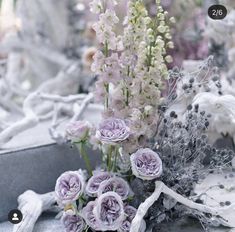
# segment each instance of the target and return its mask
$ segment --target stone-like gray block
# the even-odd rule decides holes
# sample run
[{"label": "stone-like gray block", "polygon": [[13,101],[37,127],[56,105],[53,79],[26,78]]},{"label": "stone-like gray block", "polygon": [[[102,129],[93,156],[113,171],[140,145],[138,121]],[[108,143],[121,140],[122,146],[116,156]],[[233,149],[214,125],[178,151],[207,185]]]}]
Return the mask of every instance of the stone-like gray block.
[{"label": "stone-like gray block", "polygon": [[[75,147],[73,149],[70,144],[60,145],[52,144],[50,145],[41,146],[10,152],[2,153],[0,156],[0,221],[7,220],[7,216],[9,211],[17,207],[17,197],[25,191],[30,189],[38,193],[44,193],[53,191],[56,180],[59,176],[62,173],[69,170],[77,170],[85,167],[84,163]],[[99,155],[90,149],[89,152],[94,168],[99,162]]]}]

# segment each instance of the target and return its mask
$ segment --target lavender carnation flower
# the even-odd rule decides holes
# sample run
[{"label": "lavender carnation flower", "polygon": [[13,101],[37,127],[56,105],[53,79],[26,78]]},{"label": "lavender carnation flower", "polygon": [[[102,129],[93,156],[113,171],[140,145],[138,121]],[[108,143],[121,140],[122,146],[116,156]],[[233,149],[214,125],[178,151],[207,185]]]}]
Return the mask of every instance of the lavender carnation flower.
[{"label": "lavender carnation flower", "polygon": [[[131,225],[132,221],[134,218],[136,214],[137,210],[137,209],[129,205],[128,205],[124,207],[124,211],[126,216],[125,220],[124,220],[118,230],[118,232],[129,232],[130,230]],[[144,220],[142,220],[141,226],[139,232],[144,232],[146,228],[146,224]]]},{"label": "lavender carnation flower", "polygon": [[84,230],[85,226],[85,224],[83,220],[80,216],[76,215],[63,214],[65,215],[62,218],[62,222],[64,226],[66,232],[82,232]]},{"label": "lavender carnation flower", "polygon": [[100,187],[100,184],[104,181],[108,180],[109,179],[113,176],[112,173],[100,171],[96,171],[98,172],[94,172],[94,174],[89,180],[86,186],[86,193],[90,196],[95,197],[93,196],[97,196],[99,187]]},{"label": "lavender carnation flower", "polygon": [[158,154],[150,149],[148,148],[144,148],[146,149],[141,148],[131,155],[130,160],[131,158],[131,165],[133,174],[137,177],[144,180],[152,180],[157,178],[161,176],[162,172],[162,162]]},{"label": "lavender carnation flower", "polygon": [[124,208],[123,203],[121,198],[117,193],[113,192],[109,192],[102,194],[97,200],[97,201],[93,211],[96,219],[99,226],[102,231],[114,231],[118,229],[123,221],[125,217],[124,216]]},{"label": "lavender carnation flower", "polygon": [[94,214],[93,211],[96,204],[96,202],[94,201],[90,201],[82,210],[82,215],[84,219],[85,220],[87,225],[93,229],[93,230],[98,231],[100,230],[96,219]]},{"label": "lavender carnation flower", "polygon": [[92,128],[91,124],[87,121],[76,121],[68,124],[66,130],[66,137],[71,140],[75,142],[79,142],[87,139],[87,138],[89,134],[90,129]]},{"label": "lavender carnation flower", "polygon": [[130,133],[130,129],[126,124],[124,120],[116,118],[110,118],[105,120],[100,124],[99,128],[96,133],[97,138],[101,140],[101,141],[105,143],[112,144],[126,140],[129,137]]},{"label": "lavender carnation flower", "polygon": [[122,199],[122,200],[126,200],[128,197],[132,192],[130,188],[128,183],[126,181],[119,177],[114,177],[102,182],[98,190],[98,196],[102,195],[104,193],[112,191],[117,193]]},{"label": "lavender carnation flower", "polygon": [[55,188],[55,192],[59,202],[63,204],[71,203],[72,202],[78,199],[81,194],[83,193],[85,185],[85,179],[82,172],[80,171],[70,171],[63,173],[57,180]]}]

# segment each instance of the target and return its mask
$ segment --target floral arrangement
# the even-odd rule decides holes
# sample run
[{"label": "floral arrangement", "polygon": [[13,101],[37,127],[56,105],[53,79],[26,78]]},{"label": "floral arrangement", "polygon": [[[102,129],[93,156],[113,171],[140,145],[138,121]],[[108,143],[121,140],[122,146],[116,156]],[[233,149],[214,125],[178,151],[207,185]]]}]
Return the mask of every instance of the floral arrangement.
[{"label": "floral arrangement", "polygon": [[[94,26],[100,47],[94,56],[92,70],[98,77],[95,92],[96,100],[104,105],[103,119],[97,128],[86,121],[77,121],[69,124],[66,130],[67,139],[77,146],[87,166],[87,170],[69,171],[62,174],[57,180],[55,190],[58,203],[63,209],[62,221],[66,231],[70,232],[89,231],[107,231],[132,232],[149,230],[159,228],[163,222],[176,219],[188,215],[198,218],[206,230],[214,222],[234,228],[234,219],[231,215],[233,209],[227,201],[227,208],[209,206],[203,203],[203,198],[199,195],[195,197],[194,189],[196,184],[203,181],[208,174],[224,170],[233,171],[232,162],[234,153],[225,149],[221,150],[214,147],[209,143],[207,135],[211,116],[208,112],[202,111],[199,104],[194,104],[191,97],[187,98],[189,103],[183,116],[170,109],[178,98],[176,86],[180,86],[187,97],[194,95],[206,85],[209,73],[214,77],[218,74],[211,71],[211,57],[207,60],[198,73],[194,72],[188,82],[181,85],[179,80],[185,80],[185,74],[178,69],[168,71],[167,64],[172,61],[172,57],[167,54],[167,50],[173,47],[170,31],[170,26],[174,19],[168,17],[167,12],[163,10],[159,0],[156,1],[157,9],[156,17],[150,18],[142,0],[128,0],[128,12],[123,24],[123,33],[119,36],[115,31],[115,26],[120,23],[115,13],[116,0],[93,0],[90,5],[92,12],[99,15],[99,20]],[[103,162],[99,168],[93,171],[86,151],[86,146],[90,146],[101,151]],[[220,84],[215,78],[213,83]]]}]

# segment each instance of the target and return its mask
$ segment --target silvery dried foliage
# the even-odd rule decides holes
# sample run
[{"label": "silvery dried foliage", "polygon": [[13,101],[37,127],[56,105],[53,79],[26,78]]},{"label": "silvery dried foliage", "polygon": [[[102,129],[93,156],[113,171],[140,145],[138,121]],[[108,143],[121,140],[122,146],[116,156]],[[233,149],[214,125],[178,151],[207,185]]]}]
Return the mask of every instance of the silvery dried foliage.
[{"label": "silvery dried foliage", "polygon": [[[212,116],[210,112],[200,111],[200,105],[188,105],[183,116],[178,114],[174,111],[167,112],[169,107],[175,102],[178,97],[175,91],[169,91],[171,96],[168,96],[168,100],[159,107],[160,121],[155,139],[153,139],[152,143],[155,150],[161,157],[163,164],[163,172],[160,179],[169,187],[178,193],[188,198],[194,195],[194,189],[195,185],[203,181],[209,173],[225,170],[235,171],[231,166],[235,153],[231,150],[223,148],[218,149],[208,141],[207,131],[210,124],[210,119]],[[149,221],[149,229],[153,229],[157,231],[161,227],[161,223],[174,220],[184,216],[194,216],[200,221],[205,231],[212,223],[211,216],[188,208],[176,202],[167,196],[161,195],[158,201],[149,209],[147,217]],[[187,75],[188,79],[188,83],[184,83],[181,87],[181,92],[183,92],[185,97],[197,95],[198,89],[204,88],[204,91],[211,91],[216,89],[218,95],[222,95],[218,69],[213,66],[211,58],[208,58],[199,69],[199,71],[193,74],[186,74],[175,67],[170,73],[171,82],[179,82]],[[138,205],[145,199],[151,195],[155,187],[154,181],[143,181],[139,179],[134,179],[131,184],[135,193],[135,198],[132,203]],[[203,203],[199,198],[195,200],[198,203]],[[201,72],[204,72],[207,77],[203,76]]]}]

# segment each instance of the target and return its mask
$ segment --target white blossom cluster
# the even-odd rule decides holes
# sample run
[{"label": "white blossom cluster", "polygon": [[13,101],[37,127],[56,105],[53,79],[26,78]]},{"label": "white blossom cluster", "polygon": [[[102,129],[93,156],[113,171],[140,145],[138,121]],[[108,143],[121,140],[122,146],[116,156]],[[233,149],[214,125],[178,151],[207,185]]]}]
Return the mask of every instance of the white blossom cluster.
[{"label": "white blossom cluster", "polygon": [[99,20],[93,27],[96,32],[97,38],[102,47],[94,56],[94,62],[92,66],[92,71],[98,75],[98,80],[96,84],[96,99],[105,104],[105,117],[113,117],[127,120],[132,133],[127,142],[127,147],[124,143],[124,152],[131,153],[143,145],[143,143],[154,135],[157,123],[157,112],[158,106],[161,100],[161,91],[164,87],[163,80],[167,75],[167,68],[166,63],[171,61],[172,58],[167,54],[167,49],[173,47],[171,40],[170,30],[167,20],[167,14],[160,5],[160,1],[157,1],[157,14],[156,18],[150,18],[142,0],[133,1],[129,1],[127,13],[123,23],[123,35],[118,35],[115,31],[115,26],[119,25],[120,21],[115,12],[115,6],[118,2],[109,0],[103,1],[95,0],[90,4],[92,12],[99,14]]}]

